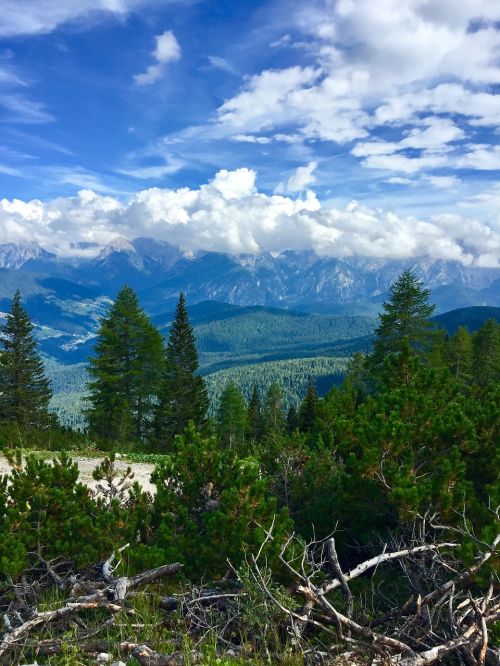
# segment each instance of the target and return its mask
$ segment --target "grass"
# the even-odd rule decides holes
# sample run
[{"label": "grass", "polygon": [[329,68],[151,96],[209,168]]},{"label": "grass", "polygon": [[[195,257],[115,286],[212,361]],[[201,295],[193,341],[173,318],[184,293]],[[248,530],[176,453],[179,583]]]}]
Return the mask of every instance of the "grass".
[{"label": "grass", "polygon": [[[128,666],[138,666],[138,662],[120,650],[120,644],[126,642],[149,645],[157,652],[167,654],[178,652],[183,653],[186,666],[192,663],[191,654],[194,649],[202,654],[202,664],[209,666],[239,666],[251,664],[257,666],[264,666],[271,663],[283,666],[298,666],[303,663],[303,657],[299,654],[294,654],[287,644],[273,657],[258,653],[244,653],[240,656],[226,655],[217,648],[217,642],[214,635],[209,632],[196,640],[188,634],[188,626],[185,619],[174,613],[168,614],[161,611],[158,603],[161,595],[172,592],[172,588],[167,585],[154,586],[153,590],[146,589],[127,599],[126,609],[115,614],[113,623],[108,625],[106,621],[110,616],[106,611],[92,611],[80,616],[91,632],[101,623],[101,630],[91,640],[109,641],[115,647],[110,652],[112,661],[122,661]],[[94,666],[96,662],[95,656],[83,652],[75,645],[77,633],[82,631],[73,621],[63,633],[57,632],[55,626],[48,625],[30,637],[31,641],[60,639],[61,653],[48,656],[35,655],[28,642],[15,661],[10,662],[13,666],[34,663],[49,666]],[[61,592],[55,589],[49,589],[44,592],[39,601],[37,609],[41,612],[57,608],[65,602]]]}]

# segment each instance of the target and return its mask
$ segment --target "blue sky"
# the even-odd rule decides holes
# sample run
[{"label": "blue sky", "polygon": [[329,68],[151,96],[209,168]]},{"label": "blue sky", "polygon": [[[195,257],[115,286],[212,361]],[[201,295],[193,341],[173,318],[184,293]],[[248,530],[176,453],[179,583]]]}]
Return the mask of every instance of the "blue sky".
[{"label": "blue sky", "polygon": [[5,240],[32,237],[46,244],[65,246],[64,234],[102,243],[115,234],[151,234],[189,246],[240,251],[310,247],[327,254],[414,255],[428,250],[434,256],[493,266],[498,262],[500,137],[500,4],[485,0],[421,0],[253,0],[64,0],[3,0],[0,21],[0,199],[0,236]]}]

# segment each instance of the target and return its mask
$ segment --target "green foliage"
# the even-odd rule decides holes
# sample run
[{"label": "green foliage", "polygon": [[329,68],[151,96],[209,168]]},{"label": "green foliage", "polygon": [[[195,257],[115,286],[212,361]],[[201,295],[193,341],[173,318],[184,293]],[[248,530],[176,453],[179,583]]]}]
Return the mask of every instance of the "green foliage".
[{"label": "green foliage", "polygon": [[64,454],[50,463],[30,455],[23,461],[19,452],[13,452],[9,457],[13,470],[8,478],[0,482],[0,572],[17,578],[29,564],[39,564],[39,557],[48,560],[58,557],[72,561],[78,566],[89,565],[110,554],[118,542],[129,535],[127,528],[129,518],[119,508],[117,504],[106,508],[102,502],[93,499],[88,488],[78,481],[78,467]]},{"label": "green foliage", "polygon": [[[385,374],[395,370],[397,374],[403,375],[405,381],[409,381],[411,358],[414,355],[420,356],[429,348],[432,341],[432,326],[430,319],[435,307],[428,302],[430,291],[423,288],[422,283],[410,270],[405,270],[391,287],[389,300],[383,304],[383,311],[379,316],[380,323],[375,332],[375,339],[373,345],[373,351],[370,357],[370,365],[378,380],[381,373],[383,378]],[[392,363],[394,355],[403,363],[398,363],[395,369]],[[380,372],[383,367],[386,373]]]},{"label": "green foliage", "polygon": [[285,423],[284,406],[283,393],[278,383],[274,382],[268,388],[265,398],[263,415],[264,421],[264,428],[265,436],[268,438],[281,434],[285,428]]},{"label": "green foliage", "polygon": [[56,420],[47,410],[52,393],[48,381],[45,376],[43,362],[37,351],[32,324],[28,314],[21,304],[20,292],[16,290],[5,322],[0,328],[0,342],[3,348],[0,354],[0,423],[15,423],[23,430],[47,428],[56,425]]},{"label": "green foliage", "polygon": [[141,439],[146,438],[151,434],[154,412],[157,402],[163,365],[163,345],[160,333],[156,330],[140,307],[135,293],[130,287],[124,287],[119,293],[107,317],[102,319],[95,348],[95,356],[90,359],[89,372],[91,379],[88,384],[90,406],[87,412],[90,433],[104,439],[113,439],[121,443],[134,438]]},{"label": "green foliage", "polygon": [[260,441],[263,436],[264,430],[263,412],[260,394],[259,390],[255,384],[252,389],[252,392],[250,400],[248,404],[248,411],[247,415],[250,441],[255,442]]},{"label": "green foliage", "polygon": [[449,346],[450,351],[449,355],[450,357],[449,361],[451,370],[454,376],[459,380],[466,383],[472,379],[473,361],[473,353],[472,338],[468,331],[464,327],[460,326],[451,340]]},{"label": "green foliage", "polygon": [[[259,548],[265,536],[264,528],[269,527],[276,512],[276,535],[278,539],[291,524],[285,512],[277,510],[276,500],[269,492],[267,479],[263,475],[259,461],[254,458],[241,458],[219,445],[215,437],[203,437],[191,422],[185,432],[174,439],[172,453],[156,468],[152,478],[157,487],[151,524],[142,527],[141,540],[145,545],[137,550],[136,558],[153,556],[162,562],[179,560],[185,564],[187,573],[199,577],[222,576],[228,568],[228,559],[235,568],[242,562],[244,551]],[[278,547],[270,543],[267,554],[271,555]],[[148,540],[148,532],[152,535]]]},{"label": "green foliage", "polygon": [[304,432],[311,433],[315,428],[318,409],[318,399],[315,388],[313,384],[309,384],[305,397],[300,406],[298,417],[298,424],[301,431]]},{"label": "green foliage", "polygon": [[242,394],[234,383],[229,382],[221,396],[217,416],[217,431],[220,444],[232,451],[238,452],[241,456],[245,454],[245,449],[248,444],[249,436],[249,426],[247,408],[245,401]]},{"label": "green foliage", "polygon": [[222,313],[210,320],[202,319],[194,321],[194,329],[198,343],[201,365],[207,374],[223,369],[250,364],[291,359],[338,356],[346,356],[358,349],[367,350],[371,342],[369,336],[374,332],[375,320],[371,317],[344,315],[322,315],[293,312],[271,308],[256,306],[242,308]]},{"label": "green foliage", "polygon": [[[331,388],[322,399],[310,361],[272,363],[217,373],[219,402],[213,422],[206,422],[206,393],[200,376],[194,338],[182,294],[168,345],[162,386],[156,422],[163,453],[152,456],[137,452],[129,459],[157,463],[153,478],[158,492],[150,499],[135,486],[125,496],[108,494],[106,501],[94,499],[77,481],[77,472],[65,456],[51,465],[29,457],[24,467],[18,462],[9,482],[0,480],[0,560],[5,572],[17,575],[36,553],[39,542],[47,557],[57,553],[81,563],[109,554],[113,546],[126,540],[133,543],[127,553],[130,569],[181,560],[188,576],[197,579],[223,576],[229,565],[243,566],[245,552],[258,550],[275,515],[274,541],[267,543],[264,554],[272,567],[284,532],[293,529],[305,539],[326,537],[336,526],[339,551],[348,565],[358,557],[353,544],[381,539],[388,530],[404,532],[417,515],[436,510],[444,523],[459,524],[463,511],[482,539],[489,540],[495,527],[489,505],[499,500],[499,324],[489,320],[474,335],[460,327],[453,336],[432,333],[427,290],[408,271],[394,285],[381,320],[372,356],[357,354],[351,359],[316,359],[318,373],[327,367],[348,372],[342,385]],[[16,423],[0,428],[0,440],[26,446],[26,439]],[[112,486],[115,470],[112,456],[101,465],[95,476]],[[121,426],[133,429],[134,411],[127,418],[119,415]],[[472,558],[471,544],[464,540],[461,555]]]},{"label": "green foliage", "polygon": [[474,368],[474,379],[477,384],[482,387],[500,382],[500,325],[493,319],[489,319],[485,323],[475,334],[473,340]]},{"label": "green foliage", "polygon": [[165,370],[159,396],[159,404],[156,411],[155,427],[156,439],[162,448],[168,447],[172,442],[175,435],[183,432],[189,421],[193,421],[198,429],[205,425],[208,406],[207,392],[203,378],[196,374],[199,363],[193,330],[189,322],[184,295],[180,293],[174,320],[170,330],[166,353]]},{"label": "green foliage", "polygon": [[239,388],[248,401],[251,397],[255,386],[261,395],[265,395],[272,384],[279,384],[283,395],[284,407],[300,403],[310,382],[314,383],[320,395],[324,394],[333,386],[341,383],[349,362],[348,357],[318,357],[266,362],[235,367],[225,370],[221,370],[205,376],[205,380],[210,398],[212,411],[217,404],[224,388],[229,381],[233,381]]}]

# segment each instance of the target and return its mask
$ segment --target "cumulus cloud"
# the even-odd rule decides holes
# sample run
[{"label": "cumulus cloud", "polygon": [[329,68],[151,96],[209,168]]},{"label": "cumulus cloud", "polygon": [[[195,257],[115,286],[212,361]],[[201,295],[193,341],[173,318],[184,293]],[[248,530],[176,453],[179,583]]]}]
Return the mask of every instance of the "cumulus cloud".
[{"label": "cumulus cloud", "polygon": [[343,208],[322,205],[310,189],[302,196],[269,195],[257,190],[255,171],[244,168],[233,171],[221,171],[209,182],[196,189],[151,188],[139,192],[127,201],[82,189],[76,197],[60,198],[45,202],[38,201],[0,200],[0,242],[37,240],[43,246],[61,253],[75,253],[75,242],[105,244],[119,234],[129,238],[147,236],[162,239],[195,251],[203,249],[231,253],[312,249],[322,255],[342,257],[360,255],[381,258],[407,258],[426,255],[436,258],[461,261],[465,264],[496,265],[500,254],[500,221],[487,223],[458,215],[443,215],[422,219],[367,207],[353,201]]},{"label": "cumulus cloud", "polygon": [[307,165],[298,167],[293,175],[288,180],[286,184],[280,183],[275,189],[275,193],[294,193],[301,192],[316,181],[316,177],[314,176],[314,172],[317,168],[318,165],[316,161],[312,161]]},{"label": "cumulus cloud", "polygon": [[[500,121],[500,96],[493,91],[500,81],[498,58],[500,50],[500,4],[485,0],[462,0],[459,8],[454,0],[435,2],[416,0],[339,0],[335,2],[317,2],[298,10],[286,27],[289,32],[291,23],[300,37],[292,37],[288,31],[285,39],[274,42],[274,46],[295,47],[296,58],[301,58],[305,50],[310,64],[263,71],[247,79],[239,92],[218,108],[218,125],[235,137],[265,134],[271,140],[284,132],[298,142],[321,140],[341,144],[358,141],[351,153],[366,167],[412,173],[429,171],[445,165],[453,169],[462,152],[464,141],[474,141],[476,127],[495,129]],[[497,163],[489,152],[470,154],[465,160],[469,168],[483,169]],[[380,132],[390,130],[391,141],[380,141]]]},{"label": "cumulus cloud", "polygon": [[152,65],[148,66],[145,72],[134,76],[135,82],[140,85],[148,85],[153,83],[162,76],[166,65],[170,62],[174,62],[180,59],[181,55],[181,51],[180,46],[173,32],[171,31],[167,31],[155,37],[156,42],[156,46],[152,54],[155,61]]}]

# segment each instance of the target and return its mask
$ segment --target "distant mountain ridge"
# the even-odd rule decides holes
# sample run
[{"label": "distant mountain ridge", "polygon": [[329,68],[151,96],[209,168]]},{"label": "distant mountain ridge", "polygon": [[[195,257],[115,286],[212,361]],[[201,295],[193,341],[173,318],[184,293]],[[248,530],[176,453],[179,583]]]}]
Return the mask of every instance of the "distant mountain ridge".
[{"label": "distant mountain ridge", "polygon": [[460,326],[467,328],[470,332],[474,332],[480,328],[488,319],[493,319],[500,323],[500,308],[496,307],[479,307],[460,308],[435,316],[433,319],[439,327],[445,329],[449,335],[454,335]]},{"label": "distant mountain ridge", "polygon": [[45,250],[35,243],[0,245],[0,267],[23,273],[34,273],[64,280],[92,289],[97,295],[113,297],[124,283],[140,292],[141,301],[150,313],[159,314],[168,310],[177,298],[179,291],[184,291],[190,303],[212,300],[244,306],[259,305],[323,313],[341,313],[376,314],[387,295],[390,285],[405,268],[411,268],[431,291],[438,313],[456,308],[483,305],[500,307],[500,269],[465,266],[458,262],[438,260],[422,257],[409,260],[386,260],[362,257],[336,258],[319,256],[311,251],[285,251],[276,256],[269,253],[235,255],[201,251],[194,255],[167,242],[146,238],[128,239],[118,236],[92,258],[58,256]]}]

